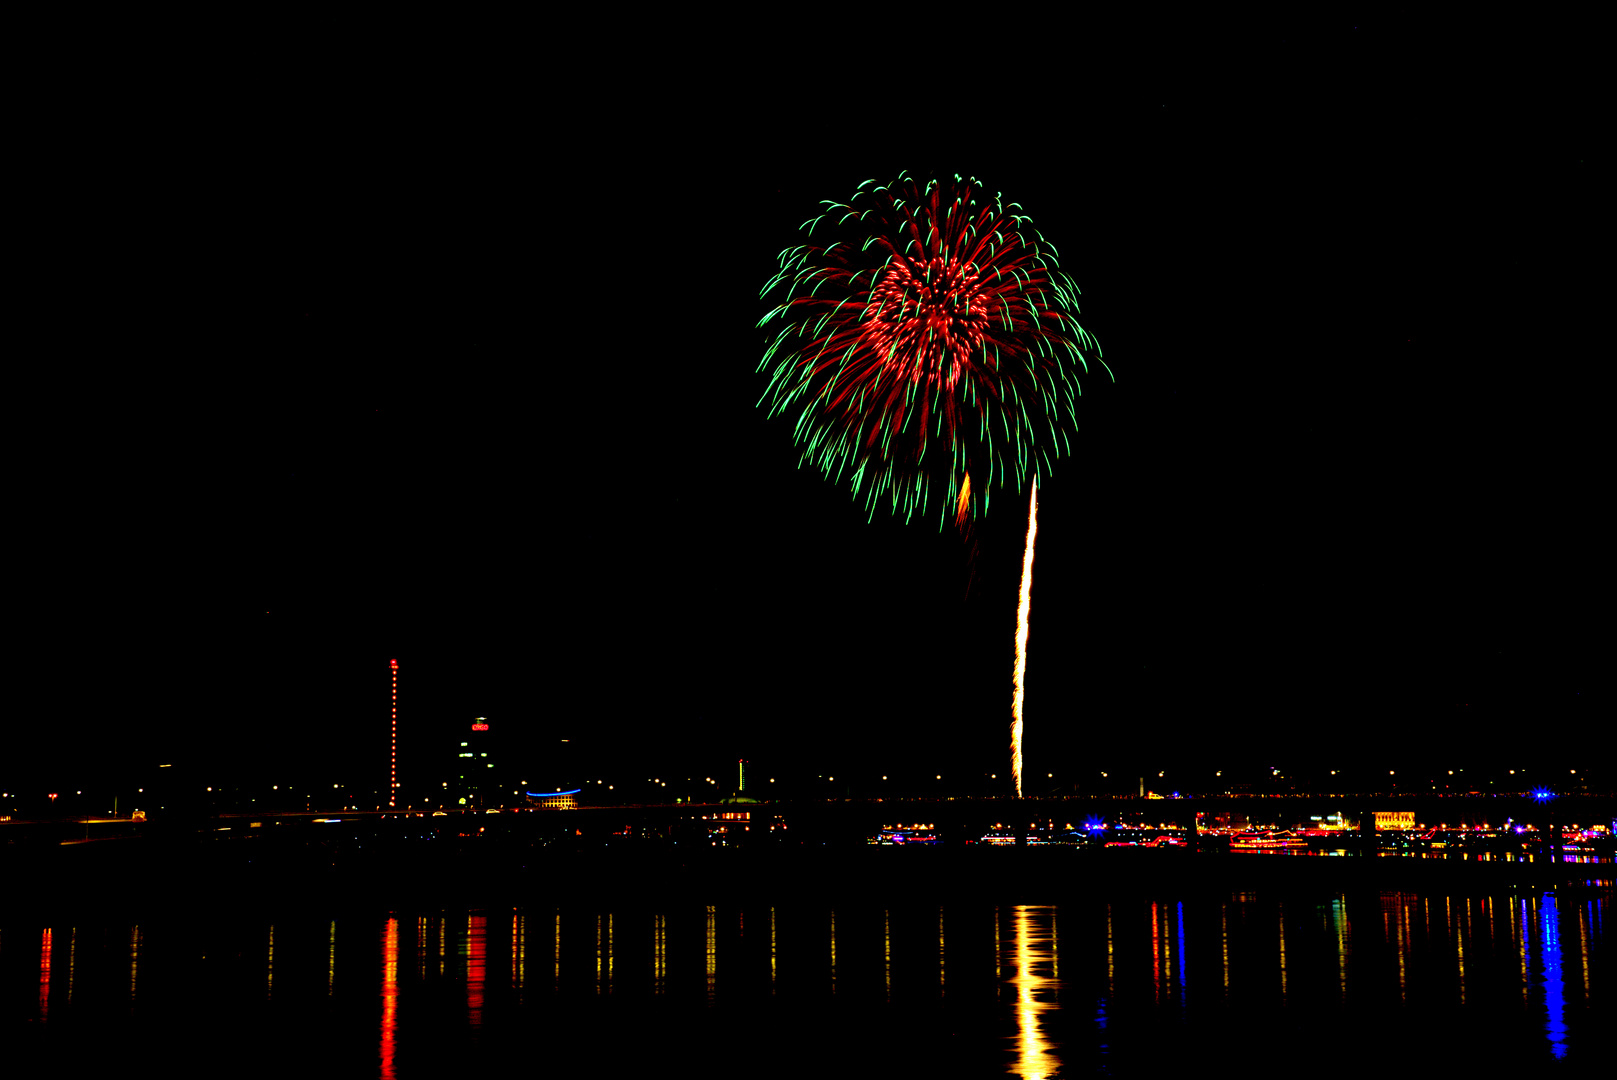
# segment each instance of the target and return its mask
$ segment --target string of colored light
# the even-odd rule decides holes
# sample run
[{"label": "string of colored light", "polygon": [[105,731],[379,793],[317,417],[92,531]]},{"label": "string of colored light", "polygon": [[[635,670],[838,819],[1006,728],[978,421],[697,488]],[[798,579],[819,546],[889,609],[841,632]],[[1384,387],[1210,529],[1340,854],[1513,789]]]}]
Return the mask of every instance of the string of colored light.
[{"label": "string of colored light", "polygon": [[391,676],[392,680],[391,695],[390,775],[389,798],[389,808],[396,807],[396,798],[398,786],[396,770],[397,760],[397,684],[398,662],[395,658],[391,663]]}]

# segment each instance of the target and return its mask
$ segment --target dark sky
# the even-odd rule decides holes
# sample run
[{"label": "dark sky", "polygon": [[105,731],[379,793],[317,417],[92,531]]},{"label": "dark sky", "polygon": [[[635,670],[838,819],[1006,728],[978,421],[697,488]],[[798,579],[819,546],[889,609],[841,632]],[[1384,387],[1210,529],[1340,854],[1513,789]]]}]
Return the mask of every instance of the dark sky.
[{"label": "dark sky", "polygon": [[64,345],[44,408],[14,402],[30,441],[17,526],[25,531],[8,780],[117,773],[171,755],[221,777],[355,771],[382,760],[387,660],[399,657],[414,746],[484,714],[538,772],[556,739],[572,738],[589,770],[711,768],[744,754],[776,770],[1003,769],[1021,519],[1004,504],[982,525],[974,580],[957,535],[863,515],[846,491],[796,467],[789,425],[762,417],[758,290],[817,203],[898,171],[969,173],[1026,207],[1084,292],[1083,317],[1118,377],[1085,379],[1076,451],[1042,489],[1029,674],[1029,770],[1312,763],[1572,753],[1610,696],[1594,640],[1607,593],[1596,563],[1596,502],[1610,502],[1595,432],[1603,340],[1595,335],[1592,69],[1571,53],[1529,70],[1403,27],[1341,25],[1159,50],[1000,69],[967,92],[872,71],[868,94],[838,89],[834,71],[794,80],[790,56],[753,68],[707,50],[605,52],[598,78],[501,69],[450,89],[430,72],[212,95],[181,87],[153,123],[115,114],[101,162],[117,168],[85,242],[113,304],[65,304]]}]

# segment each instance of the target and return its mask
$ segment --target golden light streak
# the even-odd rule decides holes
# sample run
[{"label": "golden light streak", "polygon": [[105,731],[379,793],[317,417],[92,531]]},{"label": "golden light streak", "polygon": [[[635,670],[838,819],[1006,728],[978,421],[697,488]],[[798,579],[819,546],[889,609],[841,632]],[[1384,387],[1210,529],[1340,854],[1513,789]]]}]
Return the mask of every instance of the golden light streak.
[{"label": "golden light streak", "polygon": [[1280,995],[1283,1003],[1287,993],[1287,969],[1284,927],[1284,907],[1283,903],[1278,906],[1277,912],[1280,989]]},{"label": "golden light streak", "polygon": [[957,513],[956,520],[957,528],[963,528],[967,520],[970,506],[971,488],[971,481],[969,471],[964,475],[957,502]]},{"label": "golden light streak", "polygon": [[706,908],[706,945],[705,949],[706,969],[706,985],[707,999],[710,1003],[715,999],[717,974],[717,932],[715,907],[709,904]]},{"label": "golden light streak", "polygon": [[[1106,927],[1107,955],[1107,994],[1108,1000],[1115,995],[1115,969],[1113,916],[1112,905],[1108,902],[1107,907]],[[1227,984],[1227,947],[1226,949],[1226,988]]]},{"label": "golden light streak", "polygon": [[138,924],[132,927],[131,934],[130,961],[130,997],[131,1001],[135,1000],[137,991],[138,964],[142,937],[140,928]]},{"label": "golden light streak", "polygon": [[835,913],[833,908],[829,914],[830,973],[831,994],[836,994],[836,940]]},{"label": "golden light streak", "polygon": [[1464,947],[1466,937],[1469,930],[1471,900],[1467,897],[1462,924],[1454,927],[1457,953],[1459,1005],[1465,1006],[1465,981],[1466,977]]},{"label": "golden light streak", "polygon": [[1055,980],[1036,974],[1036,964],[1050,955],[1034,922],[1032,910],[1026,906],[1017,906],[1014,911],[1015,951],[1015,972],[1011,980],[1016,987],[1017,1059],[1014,1072],[1028,1080],[1044,1080],[1057,1074],[1061,1064],[1042,1029],[1041,1014],[1056,1007],[1050,999],[1056,988]]},{"label": "golden light streak", "polygon": [[1016,637],[1016,655],[1013,679],[1013,719],[1011,725],[1011,760],[1015,797],[1022,796],[1022,748],[1024,685],[1030,604],[1031,580],[1036,530],[1036,508],[1037,486],[1035,482],[1030,493],[1027,539],[1023,558]]},{"label": "golden light streak", "polygon": [[1165,962],[1163,952],[1165,943],[1161,928],[1162,919],[1156,903],[1152,902],[1150,906],[1151,914],[1151,933],[1150,944],[1151,966],[1151,978],[1154,996],[1159,1005],[1162,999]]},{"label": "golden light streak", "polygon": [[1588,905],[1579,906],[1578,925],[1580,948],[1580,963],[1585,998],[1589,996],[1590,989],[1589,976],[1589,940],[1587,915],[1589,911]]},{"label": "golden light streak", "polygon": [[666,965],[667,947],[666,915],[658,913],[654,918],[654,933],[653,956],[654,961],[653,978],[654,993],[661,994],[665,991],[667,969]]},{"label": "golden light streak", "polygon": [[526,927],[524,914],[514,912],[512,924],[512,963],[514,988],[520,991],[524,988],[525,978]]},{"label": "golden light streak", "polygon": [[[1223,986],[1226,996],[1228,996],[1230,985],[1229,942],[1228,921],[1228,903],[1221,904],[1221,930],[1223,975]],[[1108,940],[1108,949],[1109,955],[1111,948],[1109,935]],[[1110,923],[1108,932],[1110,936]]]},{"label": "golden light streak", "polygon": [[[1529,900],[1523,898],[1520,902],[1521,924],[1519,928],[1518,947],[1520,970],[1519,982],[1524,1005],[1529,1002],[1529,989],[1530,981],[1527,951],[1528,941],[1528,926],[1530,925]],[[1402,956],[1400,952],[1400,975],[1402,988]]]}]

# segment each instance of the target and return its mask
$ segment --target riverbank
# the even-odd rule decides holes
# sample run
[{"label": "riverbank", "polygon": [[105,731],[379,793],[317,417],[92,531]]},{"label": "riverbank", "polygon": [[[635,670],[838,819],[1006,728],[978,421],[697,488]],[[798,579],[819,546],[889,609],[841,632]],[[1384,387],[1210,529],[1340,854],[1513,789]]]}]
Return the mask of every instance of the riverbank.
[{"label": "riverbank", "polygon": [[734,849],[675,843],[540,843],[511,836],[313,837],[272,832],[242,837],[145,837],[0,848],[0,877],[8,882],[0,915],[133,914],[181,903],[214,907],[340,909],[526,904],[562,901],[612,903],[635,895],[704,903],[788,897],[836,903],[873,900],[985,900],[1000,903],[1056,903],[1095,891],[1143,893],[1173,890],[1439,891],[1454,895],[1520,890],[1612,890],[1617,871],[1610,863],[1489,862],[1389,856],[1320,856],[1192,852],[1181,849],[1079,849],[1065,846],[845,847],[798,845]]}]

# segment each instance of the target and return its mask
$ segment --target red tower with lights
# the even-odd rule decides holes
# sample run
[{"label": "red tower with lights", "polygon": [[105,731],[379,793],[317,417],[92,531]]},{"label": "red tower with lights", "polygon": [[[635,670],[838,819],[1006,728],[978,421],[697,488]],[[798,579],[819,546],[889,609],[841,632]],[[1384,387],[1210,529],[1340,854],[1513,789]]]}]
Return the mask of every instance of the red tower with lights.
[{"label": "red tower with lights", "polygon": [[390,661],[391,671],[391,714],[389,808],[395,808],[398,785],[397,778],[397,703],[398,661],[394,659]]}]

